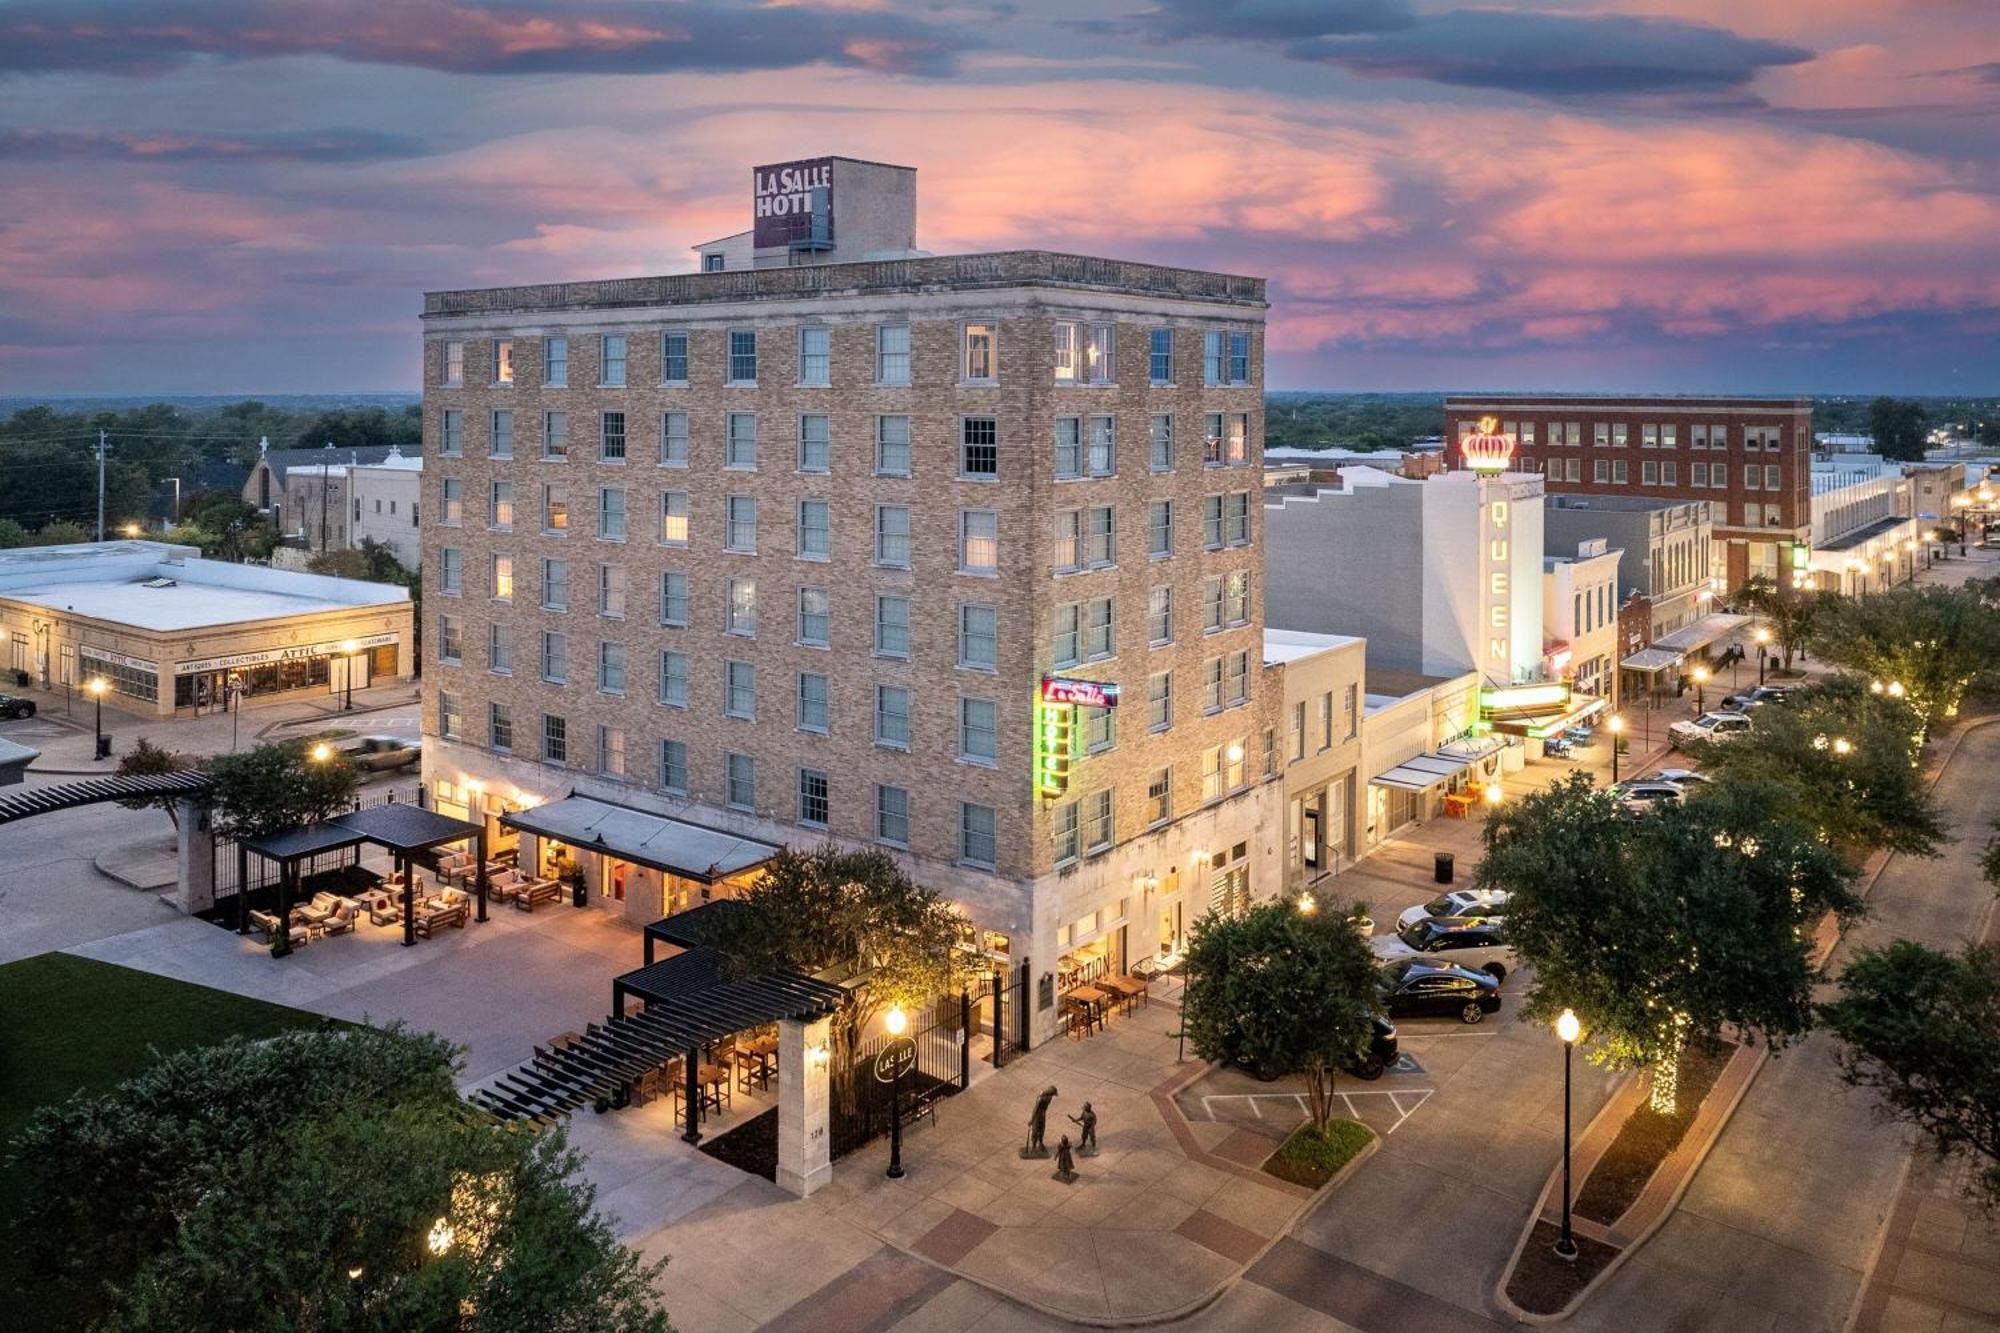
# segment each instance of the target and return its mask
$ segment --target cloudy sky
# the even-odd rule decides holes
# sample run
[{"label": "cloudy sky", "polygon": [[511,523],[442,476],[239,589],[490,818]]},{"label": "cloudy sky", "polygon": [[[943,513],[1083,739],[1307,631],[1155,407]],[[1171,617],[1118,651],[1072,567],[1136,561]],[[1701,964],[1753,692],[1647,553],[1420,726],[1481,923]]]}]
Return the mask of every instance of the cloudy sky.
[{"label": "cloudy sky", "polygon": [[750,165],[830,152],[918,166],[921,244],[934,252],[1036,246],[1260,274],[1272,279],[1270,378],[1276,388],[2000,392],[2000,6],[1980,0],[860,0],[0,0],[0,393],[411,390],[418,381],[417,313],[423,289],[687,270],[690,244],[745,227]]}]

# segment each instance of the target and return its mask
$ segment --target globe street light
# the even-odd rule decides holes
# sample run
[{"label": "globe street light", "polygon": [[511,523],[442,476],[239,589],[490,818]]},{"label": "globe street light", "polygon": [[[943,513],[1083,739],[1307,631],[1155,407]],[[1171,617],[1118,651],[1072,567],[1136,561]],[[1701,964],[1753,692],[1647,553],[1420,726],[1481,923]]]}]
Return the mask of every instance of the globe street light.
[{"label": "globe street light", "polygon": [[107,757],[109,749],[107,739],[102,732],[102,699],[108,688],[108,682],[101,677],[94,677],[86,683],[85,688],[95,701],[95,713],[94,730],[95,734],[94,755],[98,760]]},{"label": "globe street light", "polygon": [[1490,807],[1498,807],[1502,802],[1504,795],[1499,780],[1496,778],[1487,784],[1484,791],[1484,801]]},{"label": "globe street light", "polygon": [[309,754],[310,759],[316,763],[326,763],[332,756],[332,748],[327,742],[319,742],[313,746]]},{"label": "globe street light", "polygon": [[[891,1150],[889,1165],[885,1174],[889,1179],[902,1179],[905,1173],[901,1158],[902,1138],[900,1112],[900,1088],[903,1055],[898,1040],[885,1049],[885,1053],[893,1050],[895,1063],[890,1081],[892,1089]],[[908,1026],[908,1019],[900,1004],[892,1006],[885,1018],[885,1028],[892,1039],[901,1039]]]},{"label": "globe street light", "polygon": [[1573,1048],[1581,1033],[1580,1022],[1572,1010],[1565,1008],[1556,1021],[1555,1030],[1564,1047],[1564,1092],[1562,1205],[1560,1236],[1554,1246],[1555,1256],[1566,1261],[1574,1261],[1578,1254],[1571,1223],[1571,1147],[1572,1125],[1571,1102],[1571,1069]]},{"label": "globe street light", "polygon": [[1607,723],[1612,736],[1611,753],[1611,781],[1613,786],[1617,785],[1619,778],[1619,769],[1620,751],[1625,723],[1621,715],[1613,715]]}]

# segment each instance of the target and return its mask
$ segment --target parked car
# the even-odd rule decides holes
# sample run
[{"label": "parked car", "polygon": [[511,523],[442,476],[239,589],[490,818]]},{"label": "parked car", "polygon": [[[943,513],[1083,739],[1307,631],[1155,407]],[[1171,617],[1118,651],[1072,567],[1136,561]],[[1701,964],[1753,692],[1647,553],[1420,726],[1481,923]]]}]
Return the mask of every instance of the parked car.
[{"label": "parked car", "polygon": [[1759,686],[1749,690],[1724,696],[1720,706],[1722,710],[1747,713],[1756,708],[1771,704],[1783,704],[1788,701],[1789,691],[1786,687]]},{"label": "parked car", "polygon": [[0,719],[14,720],[35,717],[37,710],[37,706],[34,701],[10,695],[0,694]]},{"label": "parked car", "polygon": [[1726,741],[1747,733],[1753,725],[1750,716],[1740,713],[1711,711],[1698,718],[1674,723],[1669,729],[1670,742],[1675,749],[1696,741]]},{"label": "parked car", "polygon": [[1409,959],[1385,968],[1383,996],[1385,1007],[1391,1016],[1454,1016],[1467,1024],[1476,1024],[1502,1007],[1498,980],[1485,973],[1428,960]]},{"label": "parked car", "polygon": [[1396,1027],[1380,1015],[1371,1017],[1372,1033],[1367,1051],[1359,1055],[1346,1067],[1346,1072],[1365,1081],[1373,1081],[1380,1078],[1398,1059],[1399,1050]]},{"label": "parked car", "polygon": [[1441,965],[1450,964],[1489,974],[1498,982],[1515,963],[1515,951],[1505,943],[1503,922],[1483,917],[1428,917],[1391,935],[1373,938],[1370,943],[1378,957],[1388,964],[1418,957]]},{"label": "parked car", "polygon": [[1684,789],[1676,783],[1658,779],[1647,779],[1621,783],[1610,790],[1621,812],[1630,815],[1641,814],[1663,805],[1679,804],[1684,796]]},{"label": "parked car", "polygon": [[1509,895],[1506,891],[1467,888],[1451,891],[1405,910],[1398,919],[1396,927],[1400,930],[1427,918],[1440,917],[1483,917],[1496,920],[1504,918]]},{"label": "parked car", "polygon": [[1711,778],[1703,772],[1685,768],[1664,768],[1651,776],[1648,780],[1672,783],[1685,791],[1692,786],[1706,785],[1712,782]]},{"label": "parked car", "polygon": [[417,764],[421,756],[421,740],[384,736],[365,736],[343,743],[340,750],[355,766],[371,771],[381,772],[405,768]]}]

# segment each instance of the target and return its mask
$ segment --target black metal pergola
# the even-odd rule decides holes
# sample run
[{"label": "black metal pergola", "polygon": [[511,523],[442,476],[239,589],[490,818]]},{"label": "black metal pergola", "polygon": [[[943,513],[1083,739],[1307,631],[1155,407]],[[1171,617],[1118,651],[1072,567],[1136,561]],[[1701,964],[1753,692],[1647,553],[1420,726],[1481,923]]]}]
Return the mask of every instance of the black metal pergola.
[{"label": "black metal pergola", "polygon": [[[803,1020],[829,1016],[840,1008],[846,993],[838,986],[790,973],[769,973],[728,982],[724,956],[712,949],[696,948],[613,979],[615,1014],[603,1024],[591,1024],[576,1041],[561,1047],[538,1050],[533,1060],[468,1096],[500,1118],[549,1122],[601,1098],[614,1098],[645,1074],[685,1055],[687,1123],[683,1137],[691,1144],[701,1141],[698,1071],[701,1050],[724,1038],[785,1019]],[[643,1013],[626,1013],[626,1000],[634,996],[646,1002]]]},{"label": "black metal pergola", "polygon": [[644,957],[648,967],[656,961],[656,946],[661,942],[683,950],[692,950],[712,942],[721,924],[743,910],[743,904],[736,899],[716,899],[653,922],[644,927]]},{"label": "black metal pergola", "polygon": [[248,857],[252,852],[279,865],[278,896],[279,938],[272,951],[275,957],[290,953],[289,919],[292,899],[299,880],[298,863],[314,856],[370,842],[391,852],[394,867],[402,882],[404,946],[415,945],[414,877],[410,872],[410,859],[414,854],[469,839],[474,843],[476,921],[488,921],[488,890],[485,826],[404,802],[391,802],[263,837],[238,841],[237,932],[248,933]]}]

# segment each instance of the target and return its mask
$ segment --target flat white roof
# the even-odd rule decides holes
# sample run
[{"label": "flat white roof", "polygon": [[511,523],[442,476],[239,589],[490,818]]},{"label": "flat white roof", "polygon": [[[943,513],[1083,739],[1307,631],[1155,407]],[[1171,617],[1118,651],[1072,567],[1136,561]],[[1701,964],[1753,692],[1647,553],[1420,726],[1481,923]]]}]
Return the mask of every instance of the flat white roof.
[{"label": "flat white roof", "polygon": [[231,625],[317,613],[408,604],[408,591],[398,586],[193,558],[190,548],[137,540],[0,551],[0,599],[159,633]]},{"label": "flat white roof", "polygon": [[1264,633],[1263,661],[1267,664],[1285,663],[1332,649],[1365,642],[1361,637],[1267,628]]}]

